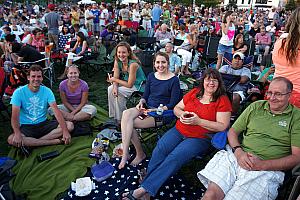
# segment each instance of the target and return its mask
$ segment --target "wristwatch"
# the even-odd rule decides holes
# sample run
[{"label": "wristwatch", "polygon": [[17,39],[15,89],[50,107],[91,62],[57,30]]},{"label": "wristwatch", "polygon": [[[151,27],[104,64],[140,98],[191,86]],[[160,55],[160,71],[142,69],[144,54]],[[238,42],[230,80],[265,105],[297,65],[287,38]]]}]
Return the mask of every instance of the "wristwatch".
[{"label": "wristwatch", "polygon": [[243,149],[242,148],[241,146],[234,146],[236,147],[232,147],[233,154],[238,148],[239,148]]}]

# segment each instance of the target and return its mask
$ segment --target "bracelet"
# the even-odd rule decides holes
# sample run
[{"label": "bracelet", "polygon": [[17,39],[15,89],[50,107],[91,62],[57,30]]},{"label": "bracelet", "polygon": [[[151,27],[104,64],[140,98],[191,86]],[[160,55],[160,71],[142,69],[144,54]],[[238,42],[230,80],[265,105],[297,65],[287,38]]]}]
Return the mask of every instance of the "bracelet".
[{"label": "bracelet", "polygon": [[242,148],[241,146],[234,146],[236,147],[232,147],[233,154],[238,148],[239,148],[243,149]]}]

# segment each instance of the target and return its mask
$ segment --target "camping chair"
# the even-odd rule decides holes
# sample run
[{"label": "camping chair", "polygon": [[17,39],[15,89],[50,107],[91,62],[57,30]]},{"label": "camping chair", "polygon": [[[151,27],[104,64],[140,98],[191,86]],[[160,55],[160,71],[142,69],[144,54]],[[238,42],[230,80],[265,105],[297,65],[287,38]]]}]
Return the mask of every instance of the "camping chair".
[{"label": "camping chair", "polygon": [[276,199],[277,200],[296,200],[300,194],[300,166],[299,164],[291,170],[284,171],[285,173],[285,175],[284,180],[282,184],[278,189],[278,195]]},{"label": "camping chair", "polygon": [[185,40],[178,39],[174,39],[173,44],[175,46],[180,46],[184,41]]},{"label": "camping chair", "polygon": [[[245,57],[243,63],[243,67],[246,67],[250,69],[251,71],[254,65],[254,56],[247,56],[249,57]],[[224,65],[230,65],[231,67],[232,63],[233,54],[225,53],[223,57],[222,63],[222,67]]]},{"label": "camping chair", "polygon": [[299,168],[300,170],[300,165],[296,166],[292,171],[292,180],[295,180],[293,184],[292,185],[292,189],[289,195],[288,200],[296,200],[297,198],[300,194],[300,172]]},{"label": "camping chair", "polygon": [[5,117],[2,112],[8,113],[7,114],[7,116],[10,116],[7,106],[5,105],[3,101],[3,97],[4,91],[7,85],[7,77],[6,75],[3,67],[0,67],[0,117],[1,115],[2,119],[5,119]]},{"label": "camping chair", "polygon": [[137,37],[137,39],[136,43],[137,47],[138,47],[143,50],[150,50],[154,51],[155,50],[156,38],[157,37]]},{"label": "camping chair", "polygon": [[219,43],[220,37],[208,36],[206,36],[204,48],[204,54],[203,56],[206,61],[207,64],[210,65],[216,62],[217,55],[217,51]]},{"label": "camping chair", "polygon": [[108,69],[106,63],[107,55],[105,46],[101,44],[97,50],[97,55],[95,59],[89,60],[86,63],[87,70],[88,76],[89,78],[89,69],[91,68],[96,72],[97,72],[102,69],[104,69],[105,72],[109,70]]},{"label": "camping chair", "polygon": [[[248,93],[246,97],[240,104],[241,110],[245,109],[247,104],[247,102],[253,102],[252,99],[257,99],[255,100],[263,99],[263,97],[260,92],[262,88],[260,84],[255,81],[250,80],[248,85],[248,89],[255,88],[259,89],[257,90],[252,90],[255,92],[252,92]],[[232,90],[236,84],[240,81],[240,76],[236,76],[228,74],[225,74],[221,73],[222,78],[224,82],[224,84],[227,90],[227,94],[231,100],[232,94]],[[249,56],[244,58],[243,67],[249,68],[250,70],[253,68],[254,62],[254,56]],[[228,53],[225,53],[223,57],[223,61],[222,65],[232,65],[232,59],[233,55]]]},{"label": "camping chair", "polygon": [[[136,55],[139,59],[141,62],[144,73],[146,77],[152,72],[153,72],[153,64],[154,52],[152,51],[140,51],[142,52],[137,52]],[[128,98],[127,103],[127,107],[130,108],[136,106],[141,98],[142,98],[145,85],[146,81],[142,82],[137,91],[133,92]]]},{"label": "camping chair", "polygon": [[28,68],[32,65],[35,64],[39,64],[43,62],[45,62],[44,67],[42,66],[44,78],[48,80],[49,82],[49,83],[51,90],[55,81],[54,64],[49,62],[49,57],[45,57],[45,58],[32,62],[19,62],[18,64],[22,66],[24,68]]},{"label": "camping chair", "polygon": [[175,125],[176,117],[174,114],[173,110],[167,110],[163,112],[163,116],[167,116],[170,120],[170,122],[166,122],[162,116],[157,115],[156,111],[149,112],[148,115],[154,117],[155,121],[155,126],[151,128],[147,128],[138,130],[139,136],[139,138],[141,142],[148,152],[151,152],[151,150],[153,147],[162,136],[165,132]]},{"label": "camping chair", "polygon": [[153,60],[155,52],[153,51],[141,51],[134,54],[139,58],[139,59],[142,65],[143,69],[144,72],[146,76],[151,72],[153,72]]},{"label": "camping chair", "polygon": [[248,48],[246,54],[246,55],[253,56],[255,51],[255,41],[252,39],[248,39],[250,40],[245,41],[245,45],[246,44]]},{"label": "camping chair", "polygon": [[135,91],[128,97],[127,98],[126,107],[129,108],[135,107],[139,102],[143,95],[146,82],[147,81],[143,81],[143,83],[142,81],[137,89],[137,91]]}]

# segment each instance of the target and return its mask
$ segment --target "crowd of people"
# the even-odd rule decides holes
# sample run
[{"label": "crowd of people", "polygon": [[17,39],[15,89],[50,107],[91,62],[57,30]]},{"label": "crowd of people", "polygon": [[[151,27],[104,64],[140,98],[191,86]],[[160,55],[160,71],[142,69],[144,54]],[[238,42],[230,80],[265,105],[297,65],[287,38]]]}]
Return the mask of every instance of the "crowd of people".
[{"label": "crowd of people", "polygon": [[[298,76],[299,69],[300,25],[300,7],[291,12],[280,8],[265,11],[257,9],[228,11],[222,8],[186,7],[179,5],[143,3],[142,7],[138,4],[115,6],[105,3],[89,5],[65,7],[49,4],[45,9],[37,5],[6,7],[0,7],[0,16],[1,60],[6,73],[10,74],[14,67],[19,67],[20,62],[34,62],[44,58],[43,53],[49,44],[53,47],[52,51],[61,51],[66,48],[77,56],[84,56],[90,47],[97,51],[96,43],[90,44],[88,39],[93,37],[108,49],[116,49],[111,69],[113,73],[108,75],[107,81],[110,85],[107,90],[109,117],[115,120],[120,126],[122,134],[123,155],[118,167],[122,170],[127,164],[136,165],[142,162],[146,156],[138,136],[136,129],[155,127],[157,124],[154,117],[147,115],[149,111],[156,110],[162,103],[164,111],[173,110],[176,119],[176,125],[166,132],[158,142],[152,153],[146,176],[137,189],[122,194],[123,199],[139,199],[155,195],[167,179],[193,158],[207,154],[210,150],[212,134],[229,129],[227,149],[219,151],[197,175],[207,190],[202,199],[275,199],[279,185],[283,184],[284,176],[283,171],[291,169],[300,163],[300,118],[300,80]],[[52,90],[42,84],[44,62],[30,66],[27,77],[29,83],[16,89],[11,97],[13,133],[8,137],[8,143],[16,147],[26,147],[65,144],[71,143],[71,133],[76,122],[90,120],[96,115],[96,107],[88,103],[89,90],[88,83],[79,78],[80,72],[77,65],[67,62],[64,72],[59,78],[63,79],[59,86],[59,91],[62,104],[57,105]],[[195,57],[203,60],[205,41],[209,37],[219,37],[214,66],[208,65],[198,80],[199,85],[184,94],[181,90],[179,76],[191,76],[192,67]],[[139,37],[155,38],[153,66],[155,72],[144,74],[142,62],[135,54]],[[263,83],[264,99],[253,103],[240,113],[240,104],[249,95],[251,81],[259,81]],[[126,103],[129,96],[137,90],[144,93],[136,107],[127,108]],[[223,74],[240,77],[228,95],[227,86],[222,78]],[[131,160],[129,150],[130,142],[135,147],[136,157]],[[222,64],[227,54],[231,55],[231,64]],[[56,120],[47,120],[46,114],[52,114]],[[246,59],[253,57],[250,68],[246,63]],[[230,122],[232,115],[237,119],[230,128]],[[172,120],[166,116],[161,122],[168,123]],[[121,33],[124,37],[120,43],[116,39]],[[243,134],[242,140],[238,134]]]}]

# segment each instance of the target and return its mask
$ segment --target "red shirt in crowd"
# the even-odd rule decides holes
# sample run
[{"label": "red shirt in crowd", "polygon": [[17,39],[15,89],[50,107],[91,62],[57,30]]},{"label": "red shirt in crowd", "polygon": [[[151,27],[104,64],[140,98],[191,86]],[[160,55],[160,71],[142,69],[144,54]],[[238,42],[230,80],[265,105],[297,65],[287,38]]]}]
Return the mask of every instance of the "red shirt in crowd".
[{"label": "red shirt in crowd", "polygon": [[[232,110],[231,103],[228,98],[228,97],[224,95],[220,97],[214,102],[210,102],[209,104],[205,104],[201,103],[197,96],[196,96],[200,89],[196,88],[187,93],[183,98],[183,102],[185,106],[184,111],[193,112],[198,115],[201,119],[203,119],[211,121],[216,121],[216,118],[217,112],[231,112]],[[200,126],[196,125],[190,125],[184,124],[179,120],[177,120],[176,125],[177,130],[183,135],[186,137],[199,138],[207,138],[207,134],[212,132]]]}]

